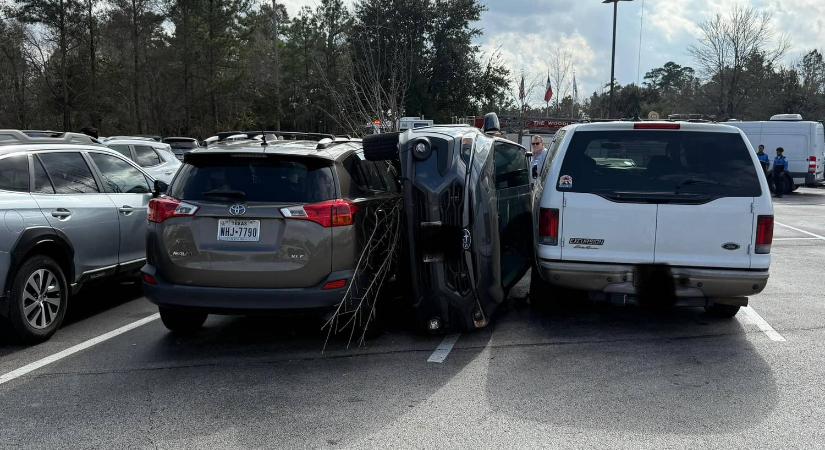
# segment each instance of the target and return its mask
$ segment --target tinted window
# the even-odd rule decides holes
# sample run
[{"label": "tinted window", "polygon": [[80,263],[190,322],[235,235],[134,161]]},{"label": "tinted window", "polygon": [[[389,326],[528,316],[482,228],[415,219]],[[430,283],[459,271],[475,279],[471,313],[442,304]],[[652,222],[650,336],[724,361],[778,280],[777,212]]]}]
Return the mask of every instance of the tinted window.
[{"label": "tinted window", "polygon": [[135,160],[140,166],[145,167],[149,167],[159,165],[161,162],[159,157],[153,148],[146,146],[137,145],[134,146],[135,154]]},{"label": "tinted window", "polygon": [[336,195],[332,172],[327,161],[310,159],[289,160],[272,158],[214,157],[198,158],[183,165],[171,189],[171,195],[179,199],[224,201],[243,200],[250,201],[286,203],[310,203],[333,199]]},{"label": "tinted window", "polygon": [[0,189],[9,191],[29,192],[29,170],[28,159],[26,155],[19,155],[0,159]]},{"label": "tinted window", "polygon": [[652,194],[657,193],[741,197],[750,197],[762,195],[755,167],[746,145],[739,134],[727,133],[643,131],[593,131],[589,132],[576,132],[568,147],[557,184],[563,191],[597,193],[624,192]]},{"label": "tinted window", "polygon": [[198,147],[196,142],[190,141],[171,141],[167,142],[171,147],[173,149],[193,149]]},{"label": "tinted window", "polygon": [[495,161],[496,189],[502,189],[527,185],[531,182],[528,167],[528,161],[524,150],[520,147],[511,144],[500,142],[495,143]]},{"label": "tinted window", "polygon": [[118,193],[146,193],[151,192],[148,182],[142,173],[137,169],[125,161],[115,156],[96,153],[91,153],[91,157],[101,173],[103,183],[107,192]]},{"label": "tinted window", "polygon": [[57,194],[89,193],[100,192],[91,171],[80,153],[72,152],[62,152],[60,153],[45,153],[39,155]]},{"label": "tinted window", "polygon": [[36,193],[54,194],[55,192],[53,185],[40,160],[36,155],[33,159],[34,177],[34,187],[32,191]]},{"label": "tinted window", "polygon": [[129,159],[133,159],[130,151],[130,146],[128,145],[111,145],[110,148],[120,153]]},{"label": "tinted window", "polygon": [[349,196],[354,197],[360,197],[372,195],[376,192],[385,192],[390,190],[386,184],[385,178],[382,174],[383,167],[372,162],[361,159],[360,155],[353,155],[344,160],[343,164],[344,168],[351,180]]}]

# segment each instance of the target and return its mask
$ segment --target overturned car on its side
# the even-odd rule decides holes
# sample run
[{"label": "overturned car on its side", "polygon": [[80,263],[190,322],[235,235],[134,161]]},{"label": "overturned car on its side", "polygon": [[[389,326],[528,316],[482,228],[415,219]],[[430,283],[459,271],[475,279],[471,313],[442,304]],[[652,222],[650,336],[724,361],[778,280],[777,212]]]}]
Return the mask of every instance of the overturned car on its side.
[{"label": "overturned car on its side", "polygon": [[404,220],[407,236],[410,279],[414,306],[420,323],[431,331],[468,330],[485,326],[496,309],[506,298],[508,292],[532,265],[532,234],[530,153],[522,146],[492,134],[498,131],[498,118],[490,117],[483,131],[473,127],[458,125],[435,126],[408,130],[402,133],[387,133],[365,137],[363,144],[365,158],[369,160],[395,160],[400,164],[404,203]]}]

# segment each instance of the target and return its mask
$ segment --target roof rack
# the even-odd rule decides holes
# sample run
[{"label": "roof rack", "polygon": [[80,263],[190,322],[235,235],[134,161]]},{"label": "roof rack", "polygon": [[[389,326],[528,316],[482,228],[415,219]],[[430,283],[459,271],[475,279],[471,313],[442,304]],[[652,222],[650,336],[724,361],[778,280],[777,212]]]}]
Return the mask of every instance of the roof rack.
[{"label": "roof rack", "polygon": [[90,136],[81,133],[32,130],[24,130],[4,129],[0,131],[0,145],[34,144],[37,143],[45,144],[49,143],[82,144],[99,144],[99,141]]},{"label": "roof rack", "polygon": [[221,142],[233,136],[240,135],[245,135],[247,139],[255,139],[257,136],[268,135],[276,136],[278,140],[310,140],[319,141],[323,139],[330,139],[335,140],[336,136],[332,134],[320,133],[294,132],[292,131],[255,130],[253,131],[230,131],[217,133],[218,142]]}]

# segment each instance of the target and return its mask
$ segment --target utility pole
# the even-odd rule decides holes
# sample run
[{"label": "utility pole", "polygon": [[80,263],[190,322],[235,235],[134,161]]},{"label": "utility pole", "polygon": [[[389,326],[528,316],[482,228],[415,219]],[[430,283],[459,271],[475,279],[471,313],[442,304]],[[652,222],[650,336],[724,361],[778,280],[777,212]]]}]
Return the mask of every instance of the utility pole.
[{"label": "utility pole", "polygon": [[603,4],[613,3],[614,7],[613,16],[612,49],[611,64],[610,87],[608,117],[606,118],[612,118],[613,112],[614,87],[615,83],[615,64],[616,42],[617,21],[618,3],[620,1],[634,1],[632,0],[603,0]]}]

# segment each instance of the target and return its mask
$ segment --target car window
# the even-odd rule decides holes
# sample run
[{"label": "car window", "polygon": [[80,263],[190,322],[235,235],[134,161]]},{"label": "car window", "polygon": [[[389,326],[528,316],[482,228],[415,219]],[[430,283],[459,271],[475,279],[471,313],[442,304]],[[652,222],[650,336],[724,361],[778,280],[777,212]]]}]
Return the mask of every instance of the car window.
[{"label": "car window", "polygon": [[523,149],[516,145],[504,142],[496,142],[495,147],[495,175],[497,189],[503,189],[527,185],[530,185],[530,177],[528,167],[528,160]]},{"label": "car window", "polygon": [[309,203],[331,200],[337,196],[329,161],[303,158],[295,159],[244,157],[210,155],[192,160],[182,166],[170,190],[170,195],[178,199],[216,201],[243,199],[252,202]]},{"label": "car window", "polygon": [[139,145],[134,145],[135,155],[135,161],[139,165],[143,167],[150,167],[158,165],[161,163],[160,157],[158,155],[152,147]]},{"label": "car window", "polygon": [[558,182],[559,189],[569,192],[600,193],[630,192],[648,194],[662,193],[701,196],[752,197],[761,195],[761,189],[752,157],[740,134],[728,133],[650,131],[585,131],[575,133],[566,152]]},{"label": "car window", "polygon": [[18,155],[0,159],[0,190],[24,192],[29,192],[29,168],[27,155]]},{"label": "car window", "polygon": [[349,195],[352,197],[362,197],[374,195],[376,191],[381,192],[387,191],[385,184],[375,165],[370,161],[363,160],[361,155],[352,155],[343,161],[343,166],[351,181]]},{"label": "car window", "polygon": [[129,145],[112,145],[108,147],[120,153],[126,157],[131,160],[133,158],[132,157]]},{"label": "car window", "polygon": [[547,155],[543,164],[541,173],[539,178],[543,183],[550,168],[558,153],[559,148],[566,134],[566,131],[560,130],[555,134],[551,143],[547,150]]},{"label": "car window", "polygon": [[115,156],[98,153],[90,153],[91,157],[101,174],[106,192],[117,193],[147,193],[152,191],[144,175],[137,169],[127,162]]},{"label": "car window", "polygon": [[43,153],[39,155],[44,167],[47,172],[57,194],[95,193],[100,191],[88,165],[81,154],[77,152],[56,152],[54,153]]},{"label": "car window", "polygon": [[34,186],[31,192],[49,194],[54,194],[55,192],[53,185],[38,156],[33,157],[34,181]]}]

